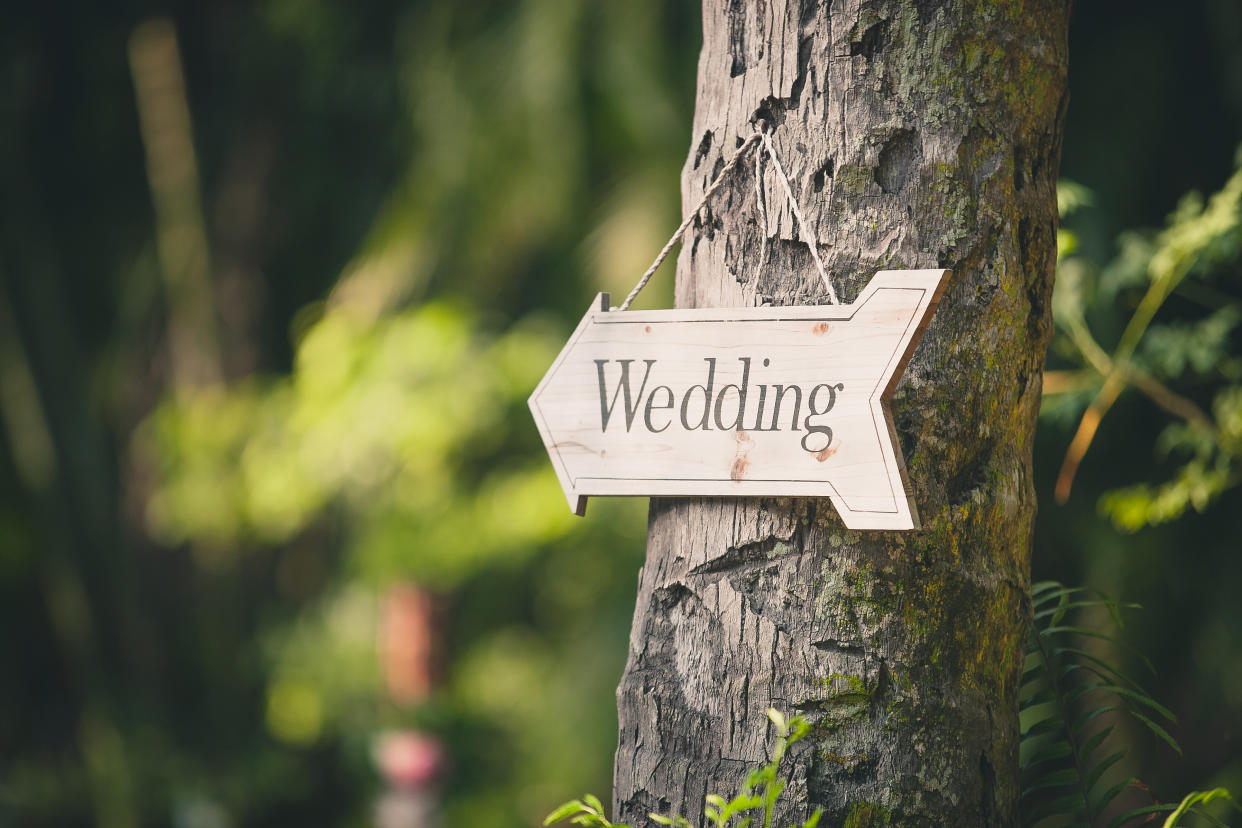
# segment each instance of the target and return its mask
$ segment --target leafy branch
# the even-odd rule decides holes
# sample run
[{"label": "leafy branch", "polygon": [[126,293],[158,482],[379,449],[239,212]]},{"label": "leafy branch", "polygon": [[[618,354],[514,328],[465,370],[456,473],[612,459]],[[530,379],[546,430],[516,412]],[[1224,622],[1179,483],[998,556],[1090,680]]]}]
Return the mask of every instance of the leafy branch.
[{"label": "leafy branch", "polygon": [[[778,737],[771,761],[750,772],[740,792],[728,800],[716,793],[705,797],[704,825],[713,828],[750,828],[757,816],[763,828],[772,828],[776,804],[785,788],[787,780],[779,774],[779,767],[789,747],[804,737],[811,727],[800,715],[788,719],[779,711],[770,708],[767,715],[777,730]],[[626,825],[609,822],[600,799],[589,794],[582,798],[566,802],[549,814],[544,821],[545,826],[567,819],[575,825],[597,828],[630,828]],[[666,816],[652,813],[648,817],[656,823],[677,828],[696,828],[693,824],[681,815]],[[818,810],[797,828],[816,828],[822,812]]]},{"label": "leafy branch", "polygon": [[1178,822],[1184,816],[1191,813],[1196,813],[1202,816],[1213,825],[1228,828],[1227,824],[1198,807],[1218,800],[1228,802],[1234,809],[1242,813],[1242,809],[1235,803],[1229,791],[1224,788],[1216,788],[1208,791],[1198,791],[1188,794],[1166,820],[1162,828],[1175,828],[1182,823]]},{"label": "leafy branch", "polygon": [[[1176,419],[1160,439],[1162,450],[1188,456],[1170,480],[1157,486],[1139,485],[1108,494],[1101,505],[1119,527],[1129,530],[1179,517],[1189,506],[1201,510],[1221,493],[1242,481],[1242,368],[1228,353],[1229,338],[1242,319],[1242,308],[1216,291],[1206,280],[1215,272],[1236,263],[1242,254],[1242,151],[1237,172],[1206,203],[1195,194],[1184,199],[1161,232],[1151,239],[1132,232],[1121,237],[1119,256],[1096,274],[1076,253],[1073,232],[1063,230],[1059,242],[1058,283],[1053,305],[1057,332],[1053,352],[1080,365],[1078,369],[1047,372],[1044,394],[1066,396],[1072,405],[1084,405],[1055,485],[1055,497],[1063,503],[1069,496],[1077,471],[1109,411],[1127,389],[1135,390]],[[1087,293],[1096,291],[1094,306],[1116,306],[1115,296],[1124,291],[1138,291],[1138,299],[1112,349],[1102,347],[1086,317]],[[1208,307],[1211,313],[1192,324],[1157,324],[1158,315],[1175,294]],[[1209,411],[1188,396],[1169,387],[1192,373],[1221,379]],[[1067,184],[1061,212],[1068,213],[1088,202],[1080,187]]]}]

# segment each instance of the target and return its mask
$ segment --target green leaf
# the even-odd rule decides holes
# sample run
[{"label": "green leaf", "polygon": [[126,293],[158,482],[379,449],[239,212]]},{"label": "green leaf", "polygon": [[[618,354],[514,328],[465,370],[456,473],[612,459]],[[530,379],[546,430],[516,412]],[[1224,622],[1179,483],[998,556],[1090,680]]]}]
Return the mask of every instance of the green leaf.
[{"label": "green leaf", "polygon": [[1094,733],[1083,742],[1080,750],[1082,756],[1090,756],[1093,751],[1098,748],[1113,730],[1114,726],[1110,725]]},{"label": "green leaf", "polygon": [[583,798],[588,806],[601,816],[605,815],[604,807],[599,799],[595,795],[587,793]]},{"label": "green leaf", "polygon": [[803,823],[802,828],[817,828],[820,819],[822,815],[822,809],[817,808],[810,818],[809,818]]},{"label": "green leaf", "polygon": [[1020,703],[1020,711],[1044,704],[1049,704],[1056,701],[1055,696],[1050,689],[1045,689]]},{"label": "green leaf", "polygon": [[1094,194],[1090,189],[1076,182],[1066,179],[1059,179],[1056,184],[1056,190],[1057,206],[1059,215],[1064,216],[1071,214],[1080,208],[1094,203]]},{"label": "green leaf", "polygon": [[[1066,646],[1053,649],[1050,654],[1058,657],[1066,654],[1071,655],[1089,664],[1099,668],[1133,686],[1139,687],[1138,683],[1125,676],[1118,668],[1094,654],[1073,646]],[[1127,647],[1130,652],[1144,663],[1154,674],[1154,670],[1145,656],[1131,648]]]},{"label": "green leaf", "polygon": [[1088,792],[1095,786],[1106,771],[1124,757],[1127,751],[1123,749],[1112,754],[1105,758],[1087,773],[1084,783],[1084,787]]},{"label": "green leaf", "polygon": [[1040,720],[1031,725],[1020,737],[1024,739],[1055,732],[1063,731],[1064,727],[1064,722],[1060,717],[1055,714]]},{"label": "green leaf", "polygon": [[575,799],[567,802],[558,807],[549,814],[542,823],[546,826],[565,819],[570,816],[584,810],[584,804],[579,800]]},{"label": "green leaf", "polygon": [[673,825],[674,823],[673,819],[654,813],[649,813],[648,818],[657,824],[666,825]]},{"label": "green leaf", "polygon": [[[1124,676],[1117,668],[1100,658],[1079,648],[1067,646],[1056,648],[1050,651],[1050,656],[1055,657],[1070,655],[1095,665],[1124,681],[1137,687],[1137,683]],[[1135,653],[1146,665],[1150,666],[1148,660],[1140,653]],[[1154,675],[1154,668],[1151,669]]]},{"label": "green leaf", "polygon": [[1176,723],[1176,716],[1145,693],[1117,685],[1104,685],[1101,689],[1112,692],[1119,696],[1136,702],[1158,713],[1168,721]]},{"label": "green leaf", "polygon": [[1151,719],[1136,710],[1131,709],[1129,712],[1136,718],[1143,722],[1156,736],[1160,738],[1168,744],[1180,755],[1182,755],[1182,750],[1180,746],[1166,730]]},{"label": "green leaf", "polygon": [[[1149,708],[1172,722],[1176,722],[1176,716],[1166,708],[1161,705],[1144,692],[1108,682],[1100,682],[1081,685],[1063,695],[1067,703],[1073,703],[1077,701],[1088,693],[1099,690],[1109,692],[1124,699]],[[1131,712],[1134,712],[1131,705]]]},{"label": "green leaf", "polygon": [[1026,797],[1030,793],[1054,787],[1076,785],[1079,779],[1077,770],[1073,768],[1067,768],[1047,773],[1040,777],[1022,790],[1022,797]]},{"label": "green leaf", "polygon": [[1043,594],[1036,598],[1033,598],[1033,607],[1038,611],[1058,604],[1069,603],[1072,596],[1091,591],[1081,587],[1075,588],[1062,587],[1062,588]]},{"label": "green leaf", "polygon": [[[1099,658],[1078,648],[1066,645],[1051,649],[1049,653],[1050,658],[1069,653],[1096,664],[1118,676],[1124,678],[1120,672],[1113,666]],[[1123,648],[1133,656],[1141,661],[1154,676],[1156,673],[1154,666],[1145,655],[1133,647],[1114,638],[1107,639]],[[1096,637],[1108,637],[1100,635]]]},{"label": "green leaf", "polygon": [[1069,705],[1074,705],[1088,694],[1100,688],[1108,686],[1108,682],[1088,682],[1079,685],[1063,693],[1062,698],[1064,704]]},{"label": "green leaf", "polygon": [[1021,679],[1021,686],[1024,686],[1045,675],[1047,671],[1045,665],[1041,662],[1035,666],[1025,670]]},{"label": "green leaf", "polygon": [[1116,680],[1120,680],[1132,687],[1137,691],[1142,691],[1142,686],[1110,666],[1102,663],[1097,666],[1091,659],[1086,659],[1089,663],[1080,663],[1076,664],[1078,668],[1086,671],[1099,678],[1110,682]]},{"label": "green leaf", "polygon": [[[1123,710],[1129,711],[1129,709],[1118,705],[1106,705],[1091,710],[1078,717],[1071,725],[1072,730],[1076,733],[1081,732],[1091,721],[1100,716],[1110,712],[1115,712]],[[1084,748],[1083,753],[1086,754],[1090,752]]]},{"label": "green leaf", "polygon": [[1056,582],[1043,582],[1032,586],[1031,594],[1034,606],[1041,606],[1053,600],[1059,600],[1061,597],[1092,591],[1083,587],[1068,587]]},{"label": "green leaf", "polygon": [[1132,777],[1116,783],[1105,791],[1097,798],[1092,803],[1092,809],[1094,813],[1101,814],[1121,792],[1125,790],[1132,785],[1138,784],[1141,781],[1134,777]]},{"label": "green leaf", "polygon": [[804,737],[810,731],[810,725],[803,716],[797,715],[788,721],[790,732],[786,740],[786,745],[792,745]]},{"label": "green leaf", "polygon": [[1128,822],[1143,816],[1154,814],[1167,812],[1175,810],[1176,806],[1169,804],[1160,804],[1130,810],[1122,813],[1109,822],[1107,828],[1118,828]]},{"label": "green leaf", "polygon": [[1075,662],[1071,662],[1061,666],[1057,672],[1058,681],[1061,681],[1073,673],[1083,668],[1083,665]]},{"label": "green leaf", "polygon": [[1068,743],[1061,741],[1053,741],[1035,751],[1025,762],[1025,767],[1029,768],[1041,763],[1067,757],[1072,754],[1072,748]]},{"label": "green leaf", "polygon": [[761,800],[759,796],[744,793],[737,796],[729,803],[727,807],[736,813],[757,807],[761,804]]},{"label": "green leaf", "polygon": [[1085,803],[1080,793],[1062,796],[1044,803],[1030,812],[1026,821],[1030,825],[1034,825],[1041,820],[1054,815],[1077,816],[1085,809]]},{"label": "green leaf", "polygon": [[1088,628],[1073,626],[1050,626],[1039,631],[1040,636],[1045,638],[1060,635],[1075,635],[1094,638],[1114,643],[1119,643],[1115,635]]},{"label": "green leaf", "polygon": [[1113,614],[1113,610],[1122,609],[1142,609],[1141,605],[1134,603],[1121,604],[1109,599],[1098,599],[1094,600],[1073,601],[1057,607],[1036,611],[1033,616],[1036,621],[1043,618],[1052,616],[1061,611],[1083,609],[1097,607],[1102,607],[1109,610],[1115,622],[1119,616]]},{"label": "green leaf", "polygon": [[1198,805],[1205,805],[1219,799],[1229,802],[1235,810],[1242,812],[1242,807],[1235,803],[1229,789],[1218,787],[1207,791],[1195,791],[1186,795],[1177,808],[1166,821],[1166,828],[1171,828],[1175,818],[1190,811],[1190,809]]}]

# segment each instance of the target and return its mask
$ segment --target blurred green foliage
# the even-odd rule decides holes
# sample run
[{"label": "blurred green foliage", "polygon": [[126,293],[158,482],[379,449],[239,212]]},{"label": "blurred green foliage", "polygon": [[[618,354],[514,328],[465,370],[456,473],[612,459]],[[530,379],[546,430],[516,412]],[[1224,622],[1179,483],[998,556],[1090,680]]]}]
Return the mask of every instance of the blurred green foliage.
[{"label": "blurred green foliage", "polygon": [[[1076,254],[1073,231],[1063,231],[1054,312],[1059,335],[1053,350],[1084,365],[1082,370],[1059,381],[1073,392],[1051,398],[1044,414],[1055,417],[1082,416],[1058,483],[1057,496],[1067,498],[1072,477],[1106,414],[1125,387],[1132,387],[1176,419],[1157,438],[1158,451],[1181,460],[1169,481],[1156,485],[1142,483],[1106,493],[1100,505],[1120,529],[1131,531],[1177,519],[1190,507],[1202,512],[1218,495],[1238,482],[1242,448],[1242,363],[1231,353],[1232,335],[1242,317],[1242,309],[1227,293],[1242,255],[1242,172],[1241,168],[1206,202],[1197,192],[1186,195],[1158,235],[1129,231],[1118,238],[1118,255],[1101,269]],[[1087,320],[1088,309],[1111,314],[1113,325],[1128,316],[1111,352],[1098,343]],[[1162,307],[1181,288],[1181,296],[1200,306],[1198,314],[1181,314],[1167,322],[1155,322]],[[1210,413],[1171,386],[1192,385],[1199,396],[1211,395]],[[1071,211],[1083,203],[1082,191],[1071,187],[1062,202],[1063,211]]]},{"label": "blurred green foliage", "polygon": [[[2,354],[31,380],[7,386],[3,579],[5,640],[18,650],[0,687],[0,703],[25,715],[0,727],[0,822],[56,824],[367,824],[378,783],[371,742],[383,728],[413,726],[436,733],[450,750],[444,801],[447,825],[525,825],[537,820],[565,788],[606,785],[616,730],[611,698],[624,656],[646,504],[635,500],[593,503],[589,521],[571,516],[529,418],[524,400],[596,290],[625,291],[678,213],[676,181],[692,105],[696,10],[650,3],[588,6],[561,2],[340,4],[273,2],[170,7],[183,59],[215,285],[213,315],[223,384],[182,382],[162,343],[175,335],[179,296],[162,288],[165,249],[155,249],[126,44],[151,8],[7,11],[4,97],[17,129],[3,129],[7,190],[3,276],[20,332]],[[398,581],[420,582],[444,604],[438,689],[412,710],[386,700],[376,654],[380,591]],[[66,159],[86,176],[60,184]],[[669,302],[667,280],[648,301]],[[68,333],[55,342],[41,340],[43,329]]]},{"label": "blurred green foliage", "polygon": [[156,540],[172,546],[196,539],[213,548],[232,550],[245,543],[283,544],[302,533],[331,505],[338,509],[347,530],[351,576],[371,585],[408,577],[433,588],[451,588],[497,558],[520,562],[540,546],[569,532],[574,520],[558,500],[559,486],[529,435],[524,400],[556,353],[555,332],[515,328],[492,342],[482,341],[468,316],[437,303],[374,320],[331,309],[312,325],[298,344],[292,376],[264,384],[250,381],[235,392],[216,388],[183,390],[161,405],[136,434],[136,452],[158,472],[147,505],[147,522]]},{"label": "blurred green foliage", "polygon": [[[609,695],[607,678],[623,657],[623,613],[590,619],[622,565],[632,572],[641,543],[642,504],[634,500],[594,505],[589,523],[573,517],[529,420],[524,400],[555,356],[563,334],[554,326],[531,319],[489,338],[467,311],[434,302],[372,318],[332,305],[303,333],[289,377],[173,394],[137,431],[134,451],[158,472],[147,505],[147,523],[155,539],[170,546],[191,543],[206,565],[250,547],[288,545],[318,526],[331,525],[339,574],[289,622],[266,635],[266,728],[273,738],[292,746],[307,747],[327,738],[347,742],[389,726],[414,723],[440,730],[462,769],[492,768],[487,776],[460,775],[469,795],[449,804],[454,824],[486,824],[518,803],[531,809],[556,792],[544,780],[606,778],[611,731],[597,726],[578,694]],[[478,588],[478,602],[494,600],[489,592],[519,572],[532,580],[517,600],[533,618],[478,612],[488,625],[454,647],[444,689],[418,709],[407,713],[375,701],[382,693],[376,649],[377,589],[407,580],[463,601]],[[596,755],[588,759],[549,749],[597,730]],[[295,585],[307,578],[305,561],[293,556],[278,576]],[[489,744],[472,747],[454,739],[458,727],[490,733]],[[584,682],[582,672],[557,668],[574,663],[604,683]],[[504,757],[474,753],[501,749]]]},{"label": "blurred green foliage", "polygon": [[[443,793],[447,826],[530,826],[572,790],[607,791],[615,738],[614,688],[623,663],[643,536],[643,501],[595,500],[585,521],[568,515],[523,400],[597,290],[625,293],[678,221],[677,174],[689,147],[699,20],[696,4],[381,0],[358,7],[317,0],[95,4],[70,0],[6,8],[0,25],[0,675],[0,825],[177,825],[368,824],[379,783],[371,752],[378,731],[412,725],[438,734],[450,752]],[[1136,739],[1133,772],[1168,794],[1219,784],[1241,789],[1242,665],[1234,634],[1242,625],[1236,594],[1238,489],[1215,485],[1175,521],[1123,535],[1098,513],[1099,497],[1128,529],[1159,517],[1163,493],[1196,467],[1208,480],[1223,461],[1232,475],[1239,298],[1237,238],[1216,198],[1182,207],[1162,234],[1121,232],[1156,225],[1183,192],[1220,190],[1242,131],[1242,17],[1229,2],[1192,2],[1171,18],[1152,0],[1131,18],[1079,3],[1064,172],[1084,188],[1062,191],[1068,208],[1053,369],[1075,374],[1039,433],[1036,576],[1091,584],[1150,607],[1134,627],[1161,672],[1152,694],[1180,715],[1184,762]],[[154,207],[127,49],[132,34],[151,17],[169,17],[178,33],[212,288],[201,354],[217,354],[219,382],[184,382],[168,343],[194,312],[173,290],[159,239],[171,220]],[[1127,383],[1084,457],[1068,504],[1053,506],[1050,486],[1080,416],[1108,376],[1076,343],[1080,325],[1114,362],[1125,328],[1155,284],[1161,301],[1125,362],[1211,414],[1211,441]],[[381,590],[411,579],[440,595],[442,668],[436,691],[413,709],[386,700],[375,652]],[[665,266],[639,304],[669,305],[672,266]]]}]

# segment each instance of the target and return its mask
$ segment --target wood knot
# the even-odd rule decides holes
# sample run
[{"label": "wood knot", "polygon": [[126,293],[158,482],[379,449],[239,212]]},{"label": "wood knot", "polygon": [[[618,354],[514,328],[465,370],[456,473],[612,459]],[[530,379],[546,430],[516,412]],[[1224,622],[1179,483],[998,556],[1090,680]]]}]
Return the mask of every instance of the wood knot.
[{"label": "wood knot", "polygon": [[737,451],[730,472],[731,479],[735,481],[742,480],[749,466],[748,453],[753,446],[753,439],[744,431],[739,429],[736,433]]}]

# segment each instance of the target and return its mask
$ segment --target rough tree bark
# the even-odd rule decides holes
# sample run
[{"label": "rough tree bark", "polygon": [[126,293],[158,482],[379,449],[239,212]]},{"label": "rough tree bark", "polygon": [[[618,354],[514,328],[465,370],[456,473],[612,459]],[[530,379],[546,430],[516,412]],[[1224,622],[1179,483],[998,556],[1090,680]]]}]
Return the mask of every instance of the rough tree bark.
[{"label": "rough tree bark", "polygon": [[[846,530],[826,500],[656,499],[651,503],[647,562],[641,573],[629,659],[618,693],[620,725],[613,798],[618,819],[645,826],[649,810],[700,817],[705,793],[732,794],[772,746],[765,708],[804,712],[815,724],[812,736],[791,754],[788,820],[824,807],[823,825],[1013,825],[1017,814],[1018,689],[1029,609],[1029,556],[1034,509],[1031,448],[1049,330],[1056,229],[1055,183],[1066,94],[1068,0],[869,0],[705,0],[693,144],[683,172],[683,204],[688,210],[760,116],[766,119],[842,301],[852,301],[876,269],[944,267],[954,271],[948,289],[891,405],[924,528],[913,533],[854,533]],[[679,256],[676,294],[678,307],[818,303],[824,291],[768,164],[763,175],[770,215],[769,262],[760,268],[761,229],[750,172],[720,194]]]}]

